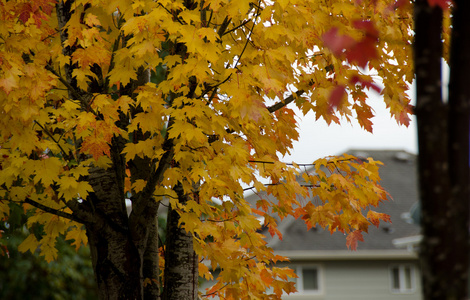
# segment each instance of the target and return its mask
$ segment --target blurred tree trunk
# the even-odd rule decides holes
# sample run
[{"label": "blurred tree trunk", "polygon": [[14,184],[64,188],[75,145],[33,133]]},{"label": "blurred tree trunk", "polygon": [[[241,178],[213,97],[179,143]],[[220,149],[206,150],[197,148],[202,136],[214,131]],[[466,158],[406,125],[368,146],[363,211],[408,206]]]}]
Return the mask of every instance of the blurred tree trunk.
[{"label": "blurred tree trunk", "polygon": [[418,123],[419,167],[421,207],[421,223],[423,234],[423,240],[420,247],[424,299],[449,299],[462,300],[468,298],[469,235],[469,202],[470,198],[469,147],[470,84],[467,73],[470,68],[470,22],[465,22],[463,18],[469,14],[469,1],[454,1],[452,39],[451,44],[449,97],[448,101],[442,99],[441,67],[443,48],[441,33],[443,13],[439,6],[430,7],[427,0],[416,0],[415,5],[415,41],[414,48],[417,95],[416,112]]}]

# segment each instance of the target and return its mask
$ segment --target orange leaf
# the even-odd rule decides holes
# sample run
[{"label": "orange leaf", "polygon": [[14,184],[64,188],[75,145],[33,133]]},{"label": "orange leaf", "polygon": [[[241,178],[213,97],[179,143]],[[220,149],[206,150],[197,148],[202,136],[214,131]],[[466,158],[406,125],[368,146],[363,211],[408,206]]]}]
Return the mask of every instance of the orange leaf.
[{"label": "orange leaf", "polygon": [[262,280],[265,284],[270,285],[273,281],[274,280],[271,274],[268,270],[264,269],[262,269],[260,273],[260,276]]},{"label": "orange leaf", "polygon": [[274,234],[275,236],[276,234],[281,241],[283,237],[281,232],[277,229],[277,227],[270,224],[268,224],[268,230],[272,237],[274,237]]},{"label": "orange leaf", "polygon": [[358,121],[361,127],[368,131],[372,133],[373,129],[372,128],[373,123],[370,119],[375,116],[374,115],[371,110],[372,109],[368,106],[362,106],[355,104],[354,103],[353,108],[356,112]]},{"label": "orange leaf", "polygon": [[386,222],[390,222],[391,224],[391,220],[389,215],[383,213],[379,213],[370,210],[367,214],[367,217],[371,223],[377,227],[379,226],[380,220],[382,220]]},{"label": "orange leaf", "polygon": [[362,232],[361,230],[355,230],[347,235],[346,240],[347,240],[346,244],[349,249],[356,251],[357,249],[357,245],[358,241],[364,241],[363,237]]}]

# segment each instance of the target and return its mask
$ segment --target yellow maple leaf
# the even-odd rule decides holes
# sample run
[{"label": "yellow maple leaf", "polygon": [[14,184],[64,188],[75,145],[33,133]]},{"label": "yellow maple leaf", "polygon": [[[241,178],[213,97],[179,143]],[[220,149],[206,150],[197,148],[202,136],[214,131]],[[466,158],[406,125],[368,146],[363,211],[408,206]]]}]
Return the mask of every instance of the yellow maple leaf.
[{"label": "yellow maple leaf", "polygon": [[18,250],[23,253],[29,251],[33,254],[37,251],[39,246],[39,242],[34,235],[35,234],[31,234],[18,246]]},{"label": "yellow maple leaf", "polygon": [[75,248],[78,252],[78,250],[82,245],[86,246],[88,241],[85,229],[80,226],[73,226],[67,233],[65,239],[68,240],[74,240],[71,245],[75,246]]},{"label": "yellow maple leaf", "polygon": [[138,193],[143,190],[147,183],[147,181],[141,179],[137,179],[132,185],[132,190],[136,193]]}]

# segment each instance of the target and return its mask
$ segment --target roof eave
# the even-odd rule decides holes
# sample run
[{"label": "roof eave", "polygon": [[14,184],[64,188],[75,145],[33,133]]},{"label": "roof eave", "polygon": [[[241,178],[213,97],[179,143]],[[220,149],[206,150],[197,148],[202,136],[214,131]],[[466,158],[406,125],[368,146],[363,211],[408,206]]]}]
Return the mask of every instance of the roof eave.
[{"label": "roof eave", "polygon": [[293,251],[275,251],[275,254],[289,258],[291,262],[295,261],[314,260],[413,260],[418,259],[418,255],[416,252],[405,250],[362,250],[358,251],[342,250],[329,250],[321,251],[295,250]]}]

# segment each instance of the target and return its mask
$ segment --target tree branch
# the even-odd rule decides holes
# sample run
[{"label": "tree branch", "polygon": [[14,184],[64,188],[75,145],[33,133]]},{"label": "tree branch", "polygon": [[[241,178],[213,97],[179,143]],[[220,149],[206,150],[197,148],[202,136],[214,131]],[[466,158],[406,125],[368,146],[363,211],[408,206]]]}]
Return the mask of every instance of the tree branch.
[{"label": "tree branch", "polygon": [[[312,188],[317,188],[321,186],[319,184],[315,185],[309,184],[302,184],[299,186],[303,187]],[[266,184],[262,184],[267,187],[270,186],[276,186],[285,184],[283,182],[279,182],[279,183]],[[252,187],[244,188],[243,190],[244,192],[249,190],[253,190],[256,191],[256,187],[254,186],[250,186]]]},{"label": "tree branch", "polygon": [[[247,35],[247,37],[246,35],[247,40],[235,64],[233,68],[236,69],[246,49],[249,42],[250,42],[251,36],[253,32],[254,28],[256,24],[256,19],[260,14],[260,6],[258,6],[257,11],[254,17],[253,18],[253,24],[251,29]],[[262,0],[260,0],[259,5],[261,1]]]},{"label": "tree branch", "polygon": [[[125,40],[124,39],[123,33],[120,33],[114,42],[113,48],[112,50],[110,62],[107,73],[108,74],[114,69],[115,63],[114,59],[115,57],[116,51],[118,50],[121,39]],[[109,87],[109,76],[106,76],[104,87],[104,91],[108,91]]]},{"label": "tree branch", "polygon": [[267,108],[270,113],[272,113],[282,108],[292,102],[298,97],[302,95],[304,92],[304,90],[298,90],[295,94],[296,96],[293,94],[281,101]]},{"label": "tree branch", "polygon": [[50,64],[45,65],[45,69],[49,71],[58,78],[61,83],[65,85],[67,89],[73,96],[75,98],[81,102],[85,104],[86,104],[86,101],[85,100],[79,92],[64,78],[57,72],[56,72]]},{"label": "tree branch", "polygon": [[[51,65],[46,65],[45,68],[53,74],[58,77],[59,81],[64,84],[69,92],[69,95],[72,95],[74,99],[79,100],[82,108],[87,110],[99,118],[99,114],[89,105],[94,101],[94,97],[93,95],[89,93],[85,93],[83,94],[79,92],[64,78],[57,72],[55,71]],[[83,97],[85,95],[88,97]]]},{"label": "tree branch", "polygon": [[[335,161],[331,161],[329,160],[325,163],[330,164],[337,162],[353,161],[357,161],[357,162],[361,161],[361,158],[353,157],[351,158],[346,158],[338,159]],[[314,166],[317,164],[313,163],[284,163],[285,165],[292,166],[306,167],[307,166]],[[277,163],[276,162],[270,161],[252,160],[247,161],[250,163],[273,164]]]},{"label": "tree branch", "polygon": [[250,19],[246,20],[239,25],[229,30],[224,32],[223,35],[225,35],[238,29],[239,28],[240,28],[252,21],[253,20]]},{"label": "tree branch", "polygon": [[223,289],[229,285],[229,283],[227,283],[215,291],[210,293],[201,295],[201,297],[211,297],[216,294]]},{"label": "tree branch", "polygon": [[39,203],[29,198],[26,198],[23,202],[31,205],[44,211],[45,212],[59,216],[79,223],[84,224],[84,222],[83,221],[72,214],[49,207]]},{"label": "tree branch", "polygon": [[[256,24],[256,19],[260,13],[260,8],[259,5],[257,11],[253,19],[253,24],[246,36],[247,41],[246,41],[244,46],[241,52],[238,56],[238,58],[233,67],[233,69],[236,69],[246,49],[248,44],[250,41],[251,35],[253,31]],[[231,78],[232,74],[230,74],[227,78],[215,85],[211,86],[201,93],[200,99],[210,91],[213,90],[213,94],[211,95],[211,99],[215,94],[218,86],[219,86],[226,82]],[[223,36],[231,20],[226,17],[218,31],[219,38]],[[247,24],[251,19],[244,22],[240,25],[229,31],[235,30],[235,29]],[[228,68],[232,65],[229,63],[227,63],[226,68]]]},{"label": "tree branch", "polygon": [[231,21],[232,20],[227,17],[229,16],[226,16],[224,20],[218,30],[217,33],[220,36],[218,37],[222,37],[224,35],[225,31],[230,23]]},{"label": "tree branch", "polygon": [[62,153],[63,158],[70,162],[71,160],[71,158],[67,154],[63,148],[59,143],[59,140],[56,140],[52,134],[47,128],[36,121],[33,122],[38,125],[53,141],[59,148],[61,153]]},{"label": "tree branch", "polygon": [[[250,163],[256,163],[269,164],[273,164],[276,162],[268,161],[252,160],[247,161]],[[300,167],[301,166],[315,166],[315,164],[313,163],[301,164],[287,163],[283,163],[290,166],[292,166],[296,165]]]}]

